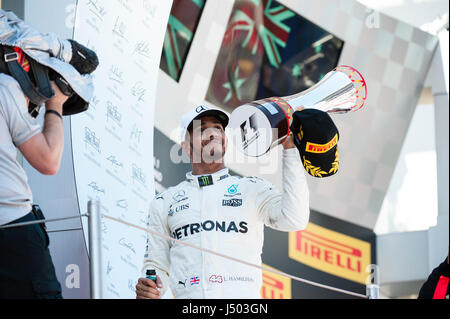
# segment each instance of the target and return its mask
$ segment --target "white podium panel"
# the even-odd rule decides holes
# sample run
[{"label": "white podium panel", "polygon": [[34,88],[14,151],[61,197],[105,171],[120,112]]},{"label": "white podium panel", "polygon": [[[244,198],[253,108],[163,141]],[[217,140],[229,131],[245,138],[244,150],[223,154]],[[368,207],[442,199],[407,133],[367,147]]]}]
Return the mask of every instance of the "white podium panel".
[{"label": "white podium panel", "polygon": [[[88,111],[71,117],[71,122],[74,171],[80,213],[86,212],[88,200],[101,200],[101,213],[142,226],[146,225],[150,202],[154,196],[153,157],[153,123],[158,71],[163,41],[172,1],[143,0],[139,1],[79,1],[77,7],[74,32],[74,39],[97,52],[100,64],[94,75],[95,92]],[[103,298],[135,298],[134,288],[141,270],[145,246],[146,234],[137,230],[103,218],[102,222]],[[86,242],[88,241],[87,220],[83,219],[83,226]]]}]

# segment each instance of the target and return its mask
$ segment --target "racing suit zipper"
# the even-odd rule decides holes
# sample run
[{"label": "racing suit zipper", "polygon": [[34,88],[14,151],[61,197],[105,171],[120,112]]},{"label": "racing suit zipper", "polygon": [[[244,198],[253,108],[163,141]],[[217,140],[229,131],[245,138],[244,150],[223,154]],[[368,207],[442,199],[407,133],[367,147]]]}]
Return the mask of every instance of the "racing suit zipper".
[{"label": "racing suit zipper", "polygon": [[[202,260],[202,264],[201,273],[197,275],[201,276],[200,277],[201,288],[202,294],[202,298],[205,298],[206,293],[205,295],[206,284],[207,282],[205,276],[205,270],[206,264],[205,255],[203,251],[201,251]],[[203,225],[204,219],[204,213],[206,212],[204,191],[205,187],[200,187],[200,203],[201,215],[200,224]],[[204,240],[205,234],[203,230],[201,232],[201,247],[205,247],[205,238]]]}]

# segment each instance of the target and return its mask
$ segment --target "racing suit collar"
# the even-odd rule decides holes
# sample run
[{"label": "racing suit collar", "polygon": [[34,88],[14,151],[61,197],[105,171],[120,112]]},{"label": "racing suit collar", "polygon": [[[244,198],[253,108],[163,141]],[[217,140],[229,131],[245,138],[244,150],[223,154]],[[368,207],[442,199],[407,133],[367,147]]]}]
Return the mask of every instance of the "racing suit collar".
[{"label": "racing suit collar", "polygon": [[229,173],[228,168],[225,168],[211,174],[201,175],[193,175],[191,171],[186,174],[187,181],[196,186],[199,187],[207,186],[215,184],[221,180],[222,180],[230,176]]}]

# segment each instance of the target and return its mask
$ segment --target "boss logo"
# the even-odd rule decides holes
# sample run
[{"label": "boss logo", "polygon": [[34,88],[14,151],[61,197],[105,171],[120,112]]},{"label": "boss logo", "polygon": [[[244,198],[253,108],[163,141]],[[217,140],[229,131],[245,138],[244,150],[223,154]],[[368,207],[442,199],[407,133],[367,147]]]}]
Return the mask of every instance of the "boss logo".
[{"label": "boss logo", "polygon": [[224,206],[237,207],[242,206],[242,199],[230,199],[228,200],[222,200],[222,206]]}]

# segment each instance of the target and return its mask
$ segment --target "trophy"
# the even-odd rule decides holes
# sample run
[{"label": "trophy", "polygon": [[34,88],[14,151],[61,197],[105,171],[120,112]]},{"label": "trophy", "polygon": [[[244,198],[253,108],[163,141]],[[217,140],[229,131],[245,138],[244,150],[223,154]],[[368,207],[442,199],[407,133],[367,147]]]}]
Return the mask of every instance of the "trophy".
[{"label": "trophy", "polygon": [[309,89],[293,95],[282,97],[271,97],[251,102],[238,107],[231,114],[228,129],[238,149],[248,156],[258,157],[266,153],[271,149],[280,144],[290,135],[290,128],[292,121],[292,114],[297,111],[309,108],[317,109],[332,114],[339,114],[356,111],[362,108],[367,97],[367,89],[365,81],[361,74],[355,69],[349,66],[341,65],[329,72],[317,83]]}]

